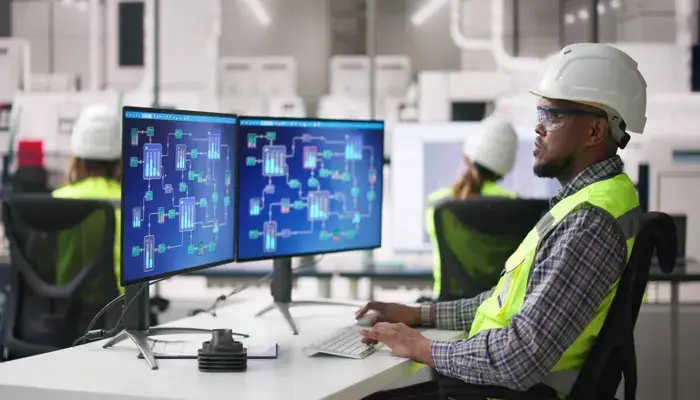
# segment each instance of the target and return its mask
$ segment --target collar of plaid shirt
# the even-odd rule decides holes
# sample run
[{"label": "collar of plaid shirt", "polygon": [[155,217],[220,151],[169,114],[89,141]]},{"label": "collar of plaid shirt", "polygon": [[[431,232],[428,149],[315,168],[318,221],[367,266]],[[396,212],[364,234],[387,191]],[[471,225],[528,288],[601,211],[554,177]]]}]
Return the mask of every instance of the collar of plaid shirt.
[{"label": "collar of plaid shirt", "polygon": [[550,208],[555,206],[559,202],[565,198],[579,191],[585,187],[595,182],[613,177],[623,172],[623,160],[617,155],[599,162],[586,168],[581,172],[572,180],[560,189],[554,197],[549,200]]}]

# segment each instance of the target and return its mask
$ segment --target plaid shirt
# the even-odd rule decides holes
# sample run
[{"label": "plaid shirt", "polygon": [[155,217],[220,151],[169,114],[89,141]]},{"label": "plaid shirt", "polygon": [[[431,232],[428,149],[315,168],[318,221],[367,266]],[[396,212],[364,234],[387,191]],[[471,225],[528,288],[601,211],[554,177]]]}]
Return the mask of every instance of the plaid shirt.
[{"label": "plaid shirt", "polygon": [[[436,370],[446,376],[460,379],[470,384],[503,386],[515,390],[525,390],[543,381],[565,351],[586,327],[610,286],[620,277],[626,264],[627,250],[625,240],[612,216],[599,208],[584,207],[573,212],[562,220],[540,246],[531,271],[522,310],[511,319],[507,328],[483,331],[468,339],[449,341],[433,341],[431,353]],[[480,304],[492,294],[492,289],[474,298],[436,304],[436,328],[468,331]],[[606,179],[622,173],[623,164],[618,155],[588,167],[562,188],[550,201],[550,207],[594,182]]]}]

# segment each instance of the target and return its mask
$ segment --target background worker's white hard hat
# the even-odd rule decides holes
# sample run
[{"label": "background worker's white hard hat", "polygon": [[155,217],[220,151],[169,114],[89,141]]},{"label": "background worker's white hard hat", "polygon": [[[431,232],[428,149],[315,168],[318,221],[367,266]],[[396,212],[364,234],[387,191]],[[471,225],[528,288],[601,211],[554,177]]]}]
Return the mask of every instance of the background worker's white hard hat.
[{"label": "background worker's white hard hat", "polygon": [[71,152],[73,156],[84,159],[109,161],[119,159],[121,155],[121,136],[120,119],[115,109],[111,107],[100,105],[94,105],[85,108],[75,123],[73,129],[71,137]]},{"label": "background worker's white hard hat", "polygon": [[517,134],[511,124],[505,120],[492,116],[481,121],[478,129],[473,136],[466,140],[463,146],[463,153],[471,162],[479,164],[497,174],[501,176],[507,175],[513,168],[515,161],[518,143],[518,139]]}]

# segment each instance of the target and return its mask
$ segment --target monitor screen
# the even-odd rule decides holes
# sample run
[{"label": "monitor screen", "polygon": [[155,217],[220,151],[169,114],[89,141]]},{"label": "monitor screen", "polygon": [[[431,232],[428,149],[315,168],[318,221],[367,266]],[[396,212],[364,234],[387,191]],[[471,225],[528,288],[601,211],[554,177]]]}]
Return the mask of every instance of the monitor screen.
[{"label": "monitor screen", "polygon": [[237,251],[237,259],[241,261],[375,248],[381,246],[382,176],[384,122],[375,121],[344,121],[309,119],[270,119],[242,117],[239,121],[238,212],[239,229]]},{"label": "monitor screen", "polygon": [[121,280],[123,286],[234,261],[235,207],[234,202],[236,170],[236,118],[232,115],[144,108],[124,107],[122,125],[123,134],[122,147],[123,168],[121,229],[122,235]]}]

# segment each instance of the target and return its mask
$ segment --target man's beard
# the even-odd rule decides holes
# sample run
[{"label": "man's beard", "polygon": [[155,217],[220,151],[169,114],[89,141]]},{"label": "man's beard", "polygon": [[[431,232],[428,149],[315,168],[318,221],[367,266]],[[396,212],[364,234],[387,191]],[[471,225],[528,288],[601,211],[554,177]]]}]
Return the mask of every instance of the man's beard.
[{"label": "man's beard", "polygon": [[566,175],[573,165],[573,156],[569,154],[569,156],[557,158],[545,163],[539,164],[535,163],[533,167],[533,171],[536,176],[542,178],[558,178]]}]

